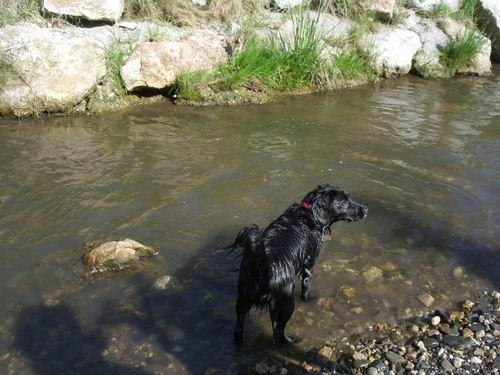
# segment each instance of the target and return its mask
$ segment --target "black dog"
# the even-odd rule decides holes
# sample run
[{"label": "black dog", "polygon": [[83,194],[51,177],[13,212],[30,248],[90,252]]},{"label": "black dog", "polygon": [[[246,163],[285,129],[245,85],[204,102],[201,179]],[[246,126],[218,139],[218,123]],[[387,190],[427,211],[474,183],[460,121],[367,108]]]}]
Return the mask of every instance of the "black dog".
[{"label": "black dog", "polygon": [[318,187],[306,195],[300,204],[293,204],[263,231],[256,224],[241,229],[234,243],[227,248],[233,250],[239,247],[243,248],[238,284],[238,295],[236,305],[237,320],[234,333],[236,343],[242,343],[244,320],[252,306],[269,309],[275,339],[280,343],[288,343],[292,341],[285,333],[285,327],[294,310],[295,277],[300,274],[302,283],[302,300],[308,300],[313,267],[319,254],[325,232],[329,234],[331,225],[337,221],[355,222],[367,216],[367,208],[349,199],[348,193],[337,187],[326,184]]}]

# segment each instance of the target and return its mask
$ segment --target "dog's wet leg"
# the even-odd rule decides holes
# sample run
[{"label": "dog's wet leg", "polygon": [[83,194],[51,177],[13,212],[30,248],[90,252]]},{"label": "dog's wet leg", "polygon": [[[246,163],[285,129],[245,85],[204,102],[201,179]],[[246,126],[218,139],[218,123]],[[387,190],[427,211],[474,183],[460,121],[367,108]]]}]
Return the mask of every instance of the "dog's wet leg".
[{"label": "dog's wet leg", "polygon": [[292,342],[292,339],[287,336],[285,332],[285,328],[288,321],[293,314],[295,305],[293,293],[290,295],[284,295],[279,297],[276,301],[276,328],[274,332],[274,338],[281,344],[286,344]]},{"label": "dog's wet leg", "polygon": [[302,272],[301,279],[302,277],[301,284],[302,287],[301,292],[301,299],[304,301],[308,301],[310,296],[310,287],[312,280],[312,271],[308,269],[304,268]]},{"label": "dog's wet leg", "polygon": [[234,330],[234,340],[236,344],[241,344],[243,339],[243,334],[244,322],[245,318],[249,311],[251,307],[251,305],[246,298],[239,295],[236,302],[236,311],[237,319],[236,324]]}]

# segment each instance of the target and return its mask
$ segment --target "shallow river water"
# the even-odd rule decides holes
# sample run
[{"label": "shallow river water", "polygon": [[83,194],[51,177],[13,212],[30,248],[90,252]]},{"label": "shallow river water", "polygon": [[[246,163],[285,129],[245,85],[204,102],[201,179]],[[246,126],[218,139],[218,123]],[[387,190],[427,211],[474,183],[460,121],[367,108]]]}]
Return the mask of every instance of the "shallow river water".
[{"label": "shallow river water", "polygon": [[[428,81],[414,78],[387,81],[328,94],[288,98],[272,105],[196,108],[160,104],[102,116],[64,116],[21,121],[0,120],[0,373],[29,374],[86,374],[235,373],[272,352],[292,358],[328,340],[364,331],[376,322],[400,322],[426,308],[416,299],[423,291],[432,294],[436,301],[433,308],[447,308],[482,291],[500,287],[500,73],[491,77]],[[246,326],[244,347],[237,351],[232,343],[236,274],[232,270],[237,261],[216,250],[230,243],[240,228],[254,222],[264,226],[319,183],[333,183],[349,191],[353,199],[369,206],[369,217],[356,224],[335,224],[331,241],[325,243],[315,270],[311,303],[298,302],[288,330],[303,339],[291,349],[275,348],[267,313],[252,312]],[[80,260],[85,242],[128,237],[157,248],[159,255],[130,270],[101,277],[84,277]],[[152,286],[156,279],[167,274],[177,279],[176,287],[159,291]],[[383,276],[367,281],[369,267],[381,268]],[[347,299],[340,286],[354,287],[355,295]]]}]

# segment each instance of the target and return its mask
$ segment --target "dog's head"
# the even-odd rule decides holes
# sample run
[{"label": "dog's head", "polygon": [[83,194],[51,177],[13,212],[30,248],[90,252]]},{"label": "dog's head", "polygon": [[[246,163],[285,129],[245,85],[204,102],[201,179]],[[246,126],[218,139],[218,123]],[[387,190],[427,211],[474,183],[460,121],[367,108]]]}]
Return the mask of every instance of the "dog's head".
[{"label": "dog's head", "polygon": [[324,226],[330,225],[337,221],[356,222],[367,216],[368,208],[350,199],[349,194],[342,189],[328,184],[324,184],[319,186],[314,190],[308,193],[301,202],[301,207],[311,211],[315,219]]}]

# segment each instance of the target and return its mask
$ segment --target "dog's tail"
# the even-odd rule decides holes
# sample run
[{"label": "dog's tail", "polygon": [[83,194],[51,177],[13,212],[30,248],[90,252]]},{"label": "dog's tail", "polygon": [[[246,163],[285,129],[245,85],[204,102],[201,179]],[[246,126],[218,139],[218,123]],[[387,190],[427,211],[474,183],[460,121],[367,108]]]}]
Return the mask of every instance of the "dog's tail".
[{"label": "dog's tail", "polygon": [[243,249],[242,256],[250,256],[256,252],[261,238],[262,232],[258,225],[254,224],[253,225],[242,228],[239,232],[234,242],[230,245],[225,248],[225,250],[229,250],[229,254],[233,252],[236,249],[241,247]]}]

